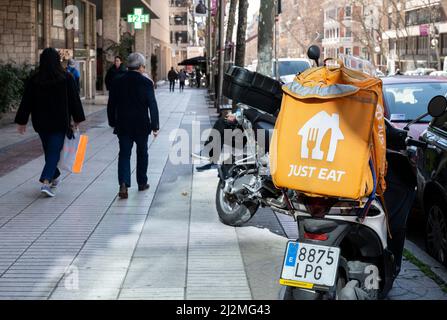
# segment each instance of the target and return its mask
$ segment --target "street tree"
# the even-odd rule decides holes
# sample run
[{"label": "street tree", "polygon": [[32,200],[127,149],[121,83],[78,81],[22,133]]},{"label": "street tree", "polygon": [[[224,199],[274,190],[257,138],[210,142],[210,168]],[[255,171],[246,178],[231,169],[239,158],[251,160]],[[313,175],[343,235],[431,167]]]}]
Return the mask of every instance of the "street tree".
[{"label": "street tree", "polygon": [[226,46],[225,55],[225,61],[229,61],[232,57],[231,56],[232,50],[231,50],[233,42],[233,38],[234,28],[236,20],[236,12],[238,1],[239,0],[231,0],[230,3],[228,18],[227,23],[226,38],[225,42]]},{"label": "street tree", "polygon": [[274,36],[275,14],[275,0],[261,0],[260,5],[259,15],[258,30],[258,57],[257,72],[265,75],[272,76],[272,66],[274,47]]},{"label": "street tree", "polygon": [[235,65],[244,67],[246,43],[247,17],[248,7],[249,5],[248,0],[239,0],[238,17],[237,33],[236,46]]}]

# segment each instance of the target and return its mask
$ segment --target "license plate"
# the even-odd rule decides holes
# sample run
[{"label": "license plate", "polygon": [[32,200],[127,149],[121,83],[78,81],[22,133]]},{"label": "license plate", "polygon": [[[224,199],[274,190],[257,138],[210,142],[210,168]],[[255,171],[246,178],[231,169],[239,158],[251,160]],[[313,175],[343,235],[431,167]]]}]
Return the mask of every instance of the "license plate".
[{"label": "license plate", "polygon": [[338,266],[340,251],[339,247],[331,247],[290,241],[288,243],[281,275],[280,284],[290,286],[312,289],[315,285],[319,286],[330,287],[334,285]]}]

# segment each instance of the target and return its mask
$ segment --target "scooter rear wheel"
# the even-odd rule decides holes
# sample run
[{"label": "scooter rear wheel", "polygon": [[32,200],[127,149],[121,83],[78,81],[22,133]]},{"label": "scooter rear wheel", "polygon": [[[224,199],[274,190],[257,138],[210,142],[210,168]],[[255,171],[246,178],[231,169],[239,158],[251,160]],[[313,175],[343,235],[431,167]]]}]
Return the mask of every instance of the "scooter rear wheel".
[{"label": "scooter rear wheel", "polygon": [[216,208],[220,219],[223,223],[227,225],[236,227],[241,226],[249,221],[257,211],[259,205],[255,203],[240,204],[233,200],[229,199],[228,195],[226,195],[223,188],[225,183],[220,179],[216,192]]}]

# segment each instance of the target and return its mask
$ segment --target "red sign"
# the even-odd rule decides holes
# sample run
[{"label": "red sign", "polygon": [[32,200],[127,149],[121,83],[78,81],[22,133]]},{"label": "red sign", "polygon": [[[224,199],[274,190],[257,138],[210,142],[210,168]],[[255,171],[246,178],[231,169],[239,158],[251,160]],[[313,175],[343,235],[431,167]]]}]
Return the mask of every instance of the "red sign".
[{"label": "red sign", "polygon": [[419,30],[420,36],[428,36],[430,31],[430,26],[428,24],[424,24],[419,26]]}]

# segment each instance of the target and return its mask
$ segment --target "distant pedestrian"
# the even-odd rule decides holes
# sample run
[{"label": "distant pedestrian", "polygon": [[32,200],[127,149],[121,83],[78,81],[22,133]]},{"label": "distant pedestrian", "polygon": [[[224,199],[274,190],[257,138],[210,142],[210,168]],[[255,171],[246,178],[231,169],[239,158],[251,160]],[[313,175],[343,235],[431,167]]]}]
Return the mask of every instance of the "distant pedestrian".
[{"label": "distant pedestrian", "polygon": [[40,61],[37,73],[30,78],[26,84],[23,97],[14,121],[18,124],[18,132],[23,135],[26,130],[26,125],[31,114],[34,130],[38,133],[41,140],[45,156],[45,164],[39,180],[42,184],[41,189],[41,193],[50,197],[56,196],[53,190],[56,187],[59,181],[60,172],[57,166],[60,159],[60,154],[64,144],[65,136],[72,133],[72,128],[77,128],[79,124],[85,120],[85,117],[75,80],[72,75],[63,69],[58,51],[52,48],[48,48],[43,50],[40,56]]},{"label": "distant pedestrian", "polygon": [[126,67],[124,66],[122,58],[120,56],[116,56],[114,62],[114,63],[109,69],[107,72],[105,79],[106,88],[109,92],[112,86],[112,83],[116,77],[122,76],[126,71]]},{"label": "distant pedestrian", "polygon": [[197,70],[196,74],[197,88],[200,88],[201,77],[202,77],[200,70]]},{"label": "distant pedestrian", "polygon": [[180,88],[180,92],[184,92],[185,82],[188,77],[188,76],[185,70],[181,70],[178,76],[179,80]]},{"label": "distant pedestrian", "polygon": [[67,70],[73,77],[76,83],[78,90],[79,95],[80,93],[80,73],[77,69],[75,60],[69,58],[67,66]]},{"label": "distant pedestrian", "polygon": [[147,174],[148,164],[148,138],[151,132],[157,137],[159,128],[159,116],[157,102],[155,96],[153,81],[144,76],[146,60],[142,54],[138,53],[132,53],[128,59],[128,72],[114,81],[110,93],[107,110],[109,125],[114,128],[114,133],[118,136],[120,149],[118,160],[118,167],[119,197],[123,199],[128,198],[128,190],[131,186],[131,171],[130,162],[133,144],[135,143],[137,147],[137,166],[136,171],[138,187],[139,192],[149,189]]},{"label": "distant pedestrian", "polygon": [[171,67],[171,69],[168,73],[168,78],[170,85],[170,92],[174,92],[175,90],[175,81],[177,80],[178,76],[177,72],[175,71],[173,67]]}]

